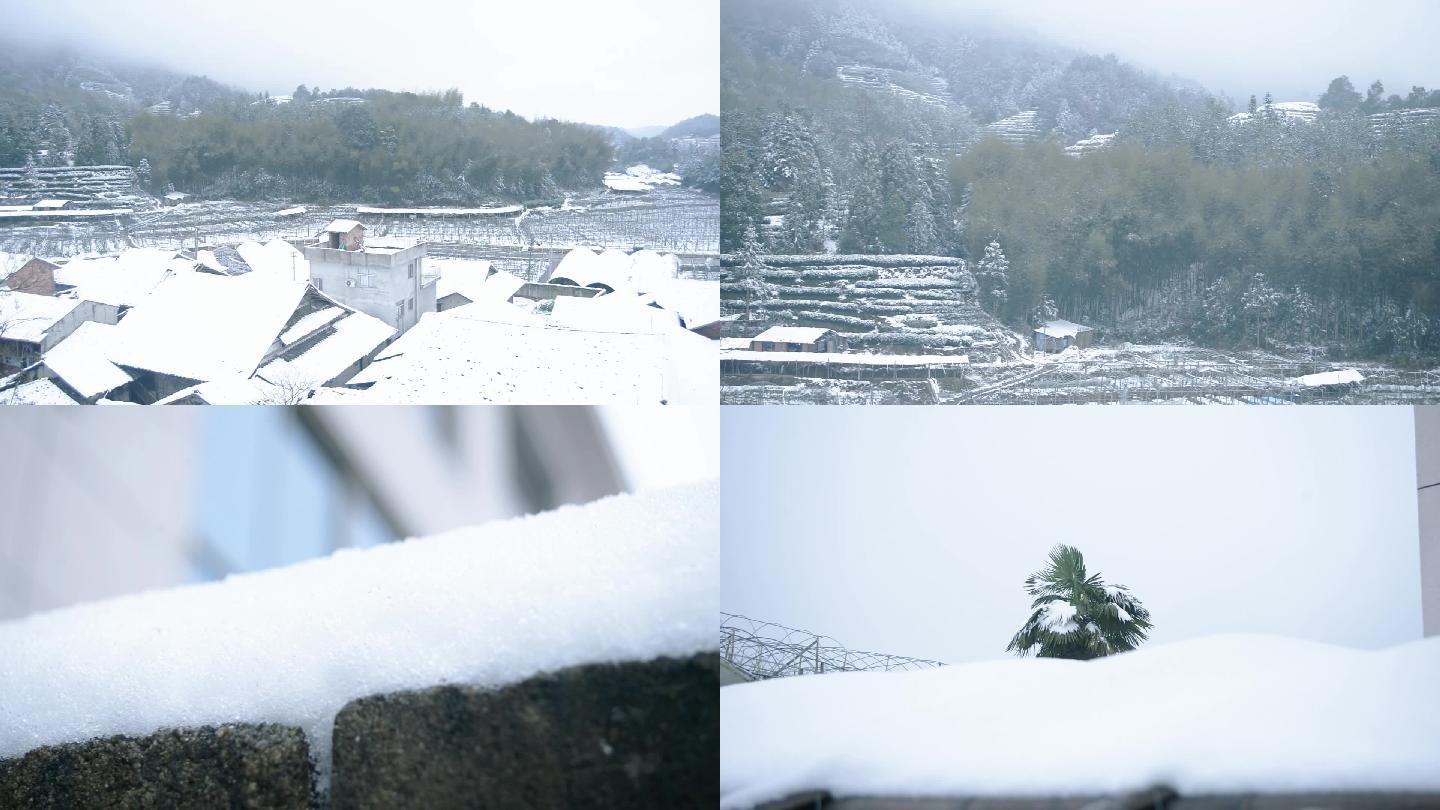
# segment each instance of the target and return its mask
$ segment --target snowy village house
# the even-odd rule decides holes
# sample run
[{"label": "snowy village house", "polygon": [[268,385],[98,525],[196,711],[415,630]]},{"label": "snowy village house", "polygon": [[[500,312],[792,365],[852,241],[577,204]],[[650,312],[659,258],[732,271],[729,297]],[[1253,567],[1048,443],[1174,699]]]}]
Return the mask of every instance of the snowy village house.
[{"label": "snowy village house", "polygon": [[55,272],[59,266],[42,258],[22,255],[0,254],[0,289],[4,289],[44,296],[54,296],[56,291]]},{"label": "snowy village house", "polygon": [[753,351],[798,352],[824,353],[841,351],[844,347],[843,339],[834,330],[817,327],[775,326],[766,330],[752,339],[750,346]]},{"label": "snowy village house", "polygon": [[403,332],[415,325],[422,314],[436,311],[436,286],[434,278],[424,278],[422,271],[427,246],[415,239],[392,239],[365,241],[365,227],[355,220],[337,219],[328,224],[315,243],[305,246],[304,253],[310,267],[311,280],[317,289],[341,303],[372,316]]},{"label": "snowy village house", "polygon": [[11,374],[38,363],[46,352],[62,341],[84,322],[97,320],[94,302],[72,299],[65,299],[0,289],[0,374]]}]

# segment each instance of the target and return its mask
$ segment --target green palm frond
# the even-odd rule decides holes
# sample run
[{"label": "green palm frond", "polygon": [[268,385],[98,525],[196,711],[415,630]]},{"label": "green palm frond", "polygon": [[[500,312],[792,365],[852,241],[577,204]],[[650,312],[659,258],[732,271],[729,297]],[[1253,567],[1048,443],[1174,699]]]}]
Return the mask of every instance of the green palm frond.
[{"label": "green palm frond", "polygon": [[1052,548],[1045,567],[1025,580],[1026,591],[1033,597],[1031,616],[1011,640],[1006,650],[1025,656],[1089,659],[1134,649],[1147,638],[1151,625],[1149,612],[1124,585],[1107,585],[1099,574],[1088,574],[1082,554],[1077,548],[1062,544]]}]

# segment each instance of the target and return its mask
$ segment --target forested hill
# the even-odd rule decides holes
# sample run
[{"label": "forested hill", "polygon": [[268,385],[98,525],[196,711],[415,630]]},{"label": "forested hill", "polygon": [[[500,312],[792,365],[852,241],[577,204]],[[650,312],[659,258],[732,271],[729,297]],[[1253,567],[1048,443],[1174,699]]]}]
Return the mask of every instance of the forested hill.
[{"label": "forested hill", "polygon": [[1440,92],[1417,88],[1387,95],[1379,80],[1362,92],[1342,76],[1319,99],[1250,99],[1237,105],[1182,80],[1160,79],[1112,57],[1083,54],[951,18],[927,18],[867,0],[726,0],[722,14],[723,249],[781,253],[839,252],[949,254],[975,259],[984,298],[997,316],[1018,327],[1046,312],[1092,323],[1117,339],[1198,341],[1217,345],[1312,346],[1392,358],[1434,357],[1440,350]]},{"label": "forested hill", "polygon": [[242,198],[293,197],[314,200],[364,199],[392,203],[461,203],[548,198],[563,190],[598,187],[616,154],[604,132],[592,126],[551,120],[531,120],[464,101],[458,91],[420,94],[346,88],[323,91],[300,86],[290,95],[271,97],[233,89],[204,78],[110,63],[72,53],[38,52],[14,43],[0,43],[0,165],[125,164],[135,166],[148,190],[159,193],[173,188],[205,196]]},{"label": "forested hill", "polygon": [[[1145,111],[1163,105],[1199,106],[1206,102],[1200,91],[1163,82],[1111,58],[1085,56],[1050,44],[945,21],[909,16],[886,4],[817,0],[773,4],[757,0],[732,0],[722,7],[722,98],[726,142],[755,144],[759,149],[728,153],[726,239],[729,249],[763,213],[785,214],[785,226],[768,249],[810,253],[832,237],[844,251],[948,253],[962,249],[952,209],[955,202],[944,181],[944,161],[980,136],[982,125],[1032,110],[1034,133],[1054,131],[1067,142],[1124,127]],[[784,197],[772,211],[765,208],[774,193]]]}]

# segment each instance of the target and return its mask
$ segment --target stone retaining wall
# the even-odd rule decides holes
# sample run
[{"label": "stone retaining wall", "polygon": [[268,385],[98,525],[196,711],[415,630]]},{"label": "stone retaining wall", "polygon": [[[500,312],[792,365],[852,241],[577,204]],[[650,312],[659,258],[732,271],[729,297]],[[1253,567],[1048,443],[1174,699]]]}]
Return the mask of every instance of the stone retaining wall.
[{"label": "stone retaining wall", "polygon": [[121,736],[39,748],[0,764],[0,808],[314,808],[485,807],[580,808],[622,807],[711,808],[718,804],[719,709],[718,658],[713,652],[684,659],[660,658],[645,662],[588,665],[546,674],[497,690],[450,686],[362,698],[345,705],[335,719],[330,796],[317,797],[308,747],[301,729],[278,725],[230,725],[158,732],[141,738]]}]

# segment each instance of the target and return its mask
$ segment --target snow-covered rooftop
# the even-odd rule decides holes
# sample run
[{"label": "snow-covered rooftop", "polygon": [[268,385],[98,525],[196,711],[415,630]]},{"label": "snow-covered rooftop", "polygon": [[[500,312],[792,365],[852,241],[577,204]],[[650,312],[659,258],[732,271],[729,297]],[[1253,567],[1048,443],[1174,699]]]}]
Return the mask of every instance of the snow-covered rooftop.
[{"label": "snow-covered rooftop", "polygon": [[683,180],[678,174],[658,171],[644,164],[629,166],[624,173],[609,172],[604,175],[603,182],[609,188],[616,191],[639,192],[649,191],[658,186],[671,186],[680,184]]},{"label": "snow-covered rooftop", "polygon": [[323,232],[332,233],[347,233],[363,225],[357,221],[349,219],[342,219],[336,218],[324,227]]},{"label": "snow-covered rooftop", "polygon": [[78,300],[38,295],[22,292],[0,289],[0,338],[29,343],[40,343],[53,326],[72,312],[79,304]]},{"label": "snow-covered rooftop", "polygon": [[82,396],[88,399],[128,384],[132,377],[109,360],[109,351],[115,340],[115,326],[94,322],[85,322],[44,355],[44,364],[56,376]]},{"label": "snow-covered rooftop", "polygon": [[162,728],[237,722],[274,722],[302,726],[322,767],[327,760],[334,715],[346,702],[364,696],[449,683],[498,686],[577,664],[689,655],[717,648],[712,617],[718,609],[719,484],[712,482],[613,498],[369,549],[340,551],[326,558],[210,583],[142,593],[39,614],[0,625],[0,759],[38,747],[114,734],[146,734]]},{"label": "snow-covered rooftop", "polygon": [[194,273],[168,279],[129,312],[116,329],[116,344],[110,356],[117,364],[202,381],[253,373],[293,315],[308,285],[254,273],[233,277]]},{"label": "snow-covered rooftop", "polygon": [[259,374],[271,383],[318,387],[330,381],[395,335],[395,329],[377,318],[361,312],[352,312],[334,323],[333,330],[298,355],[274,359],[261,368]]},{"label": "snow-covered rooftop", "polygon": [[[14,388],[0,391],[0,405],[71,405],[78,404],[51,380],[43,378],[24,383]],[[0,706],[0,718],[3,718],[3,706]],[[0,681],[0,688],[5,685]]]},{"label": "snow-covered rooftop", "polygon": [[1347,369],[1335,371],[1316,373],[1299,377],[1298,382],[1302,385],[1309,387],[1358,383],[1363,382],[1365,378],[1357,369]]},{"label": "snow-covered rooftop", "polygon": [[718,398],[718,354],[709,340],[676,326],[659,334],[612,333],[576,330],[547,325],[547,320],[505,303],[478,302],[443,312],[426,314],[418,324],[376,355],[375,360],[348,382],[353,386],[372,384],[365,392],[367,402],[392,403],[628,404],[713,404]]},{"label": "snow-covered rooftop", "polygon": [[[1068,796],[1118,793],[1164,785],[1185,794],[1360,791],[1440,791],[1440,637],[1376,651],[1360,651],[1283,637],[1213,636],[1085,662],[1054,659],[1001,660],[910,672],[863,672],[780,678],[721,689],[721,808],[741,808],[802,791],[826,790],[837,796]],[[1074,740],[1053,734],[1058,711],[1064,728],[1087,730]]]},{"label": "snow-covered rooftop", "polygon": [[1083,331],[1091,331],[1092,328],[1061,319],[1057,319],[1046,322],[1035,330],[1040,333],[1052,337],[1061,338],[1074,337]]},{"label": "snow-covered rooftop", "polygon": [[555,299],[550,322],[566,328],[602,332],[657,334],[679,326],[679,316],[675,313],[649,306],[634,296],[605,295],[593,298],[562,296]]},{"label": "snow-covered rooftop", "polygon": [[765,330],[751,339],[752,341],[812,344],[833,330],[817,327],[774,326]]},{"label": "snow-covered rooftop", "polygon": [[175,252],[156,249],[132,249],[115,256],[72,258],[56,271],[56,282],[74,287],[74,295],[78,298],[115,306],[131,306],[137,304],[152,292],[160,282],[169,277],[193,272],[194,264],[176,256]]}]

